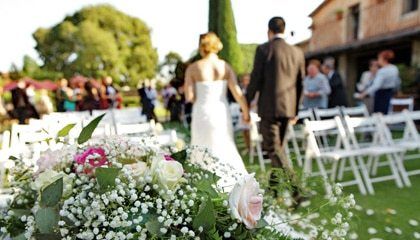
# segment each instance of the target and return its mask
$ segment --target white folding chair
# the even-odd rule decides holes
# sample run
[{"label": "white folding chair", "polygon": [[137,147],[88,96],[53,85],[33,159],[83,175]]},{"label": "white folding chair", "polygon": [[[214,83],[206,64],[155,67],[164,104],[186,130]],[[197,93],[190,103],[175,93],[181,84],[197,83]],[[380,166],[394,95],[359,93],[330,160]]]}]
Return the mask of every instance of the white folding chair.
[{"label": "white folding chair", "polygon": [[116,133],[118,135],[138,135],[149,134],[153,133],[155,128],[155,124],[154,121],[151,121],[147,123],[127,124],[117,124]]},{"label": "white folding chair", "polygon": [[2,149],[8,149],[10,146],[10,142],[11,134],[9,130],[5,130],[2,134],[1,150]]},{"label": "white folding chair", "polygon": [[[378,114],[377,117],[382,125],[382,132],[388,144],[393,146],[395,145],[402,148],[406,150],[404,157],[401,159],[408,160],[415,159],[419,159],[418,151],[420,150],[420,139],[415,128],[413,132],[414,121],[408,117],[408,111],[406,110],[402,113],[391,115],[385,115]],[[400,172],[403,179],[407,186],[412,185],[408,177],[412,175],[420,174],[420,170],[405,171]],[[400,131],[395,134],[394,135],[389,126],[395,125],[396,124],[405,126],[402,135]],[[416,151],[418,154],[408,154],[408,151]]]},{"label": "white folding chair", "polygon": [[367,108],[365,104],[361,104],[361,105],[354,107],[341,107],[341,112],[342,116],[359,117],[369,117],[370,114],[369,113]]},{"label": "white folding chair", "polygon": [[[361,156],[369,156],[368,165],[369,169],[374,169],[372,166],[376,163],[377,166],[381,160],[381,156],[385,156],[385,161],[383,165],[389,166],[392,175],[388,175],[376,177],[376,172],[372,172],[373,177],[370,176],[362,172],[365,182],[369,192],[374,193],[372,183],[390,180],[394,180],[398,188],[403,187],[403,183],[398,172],[404,172],[405,170],[402,161],[402,157],[405,151],[403,148],[396,146],[390,146],[384,138],[382,132],[381,128],[383,128],[376,117],[371,117],[367,118],[363,117],[357,117],[351,118],[346,116],[344,117],[352,151],[353,150],[360,151],[361,153],[360,158],[362,162]],[[360,145],[356,137],[357,128],[365,128],[373,126],[376,128],[372,133],[371,144]]]},{"label": "white folding chair", "polygon": [[[336,171],[338,163],[344,160],[349,159],[350,164],[354,179],[340,183],[344,186],[357,185],[360,192],[365,195],[369,190],[367,191],[360,173],[359,169],[363,171],[367,174],[367,170],[364,162],[357,158],[362,153],[356,150],[351,150],[349,144],[345,130],[341,120],[338,116],[332,119],[311,121],[307,119],[304,122],[307,135],[307,146],[303,170],[305,176],[314,176],[318,175],[313,169],[312,164],[314,159],[318,167],[319,173],[323,178],[325,182],[325,187],[328,194],[331,190],[327,179],[330,178],[331,180],[336,181]],[[332,147],[326,147],[320,146],[316,136],[321,134],[326,134],[335,138],[335,142]],[[329,178],[324,159],[328,159],[332,161],[331,174]],[[359,161],[356,164],[356,158]]]},{"label": "white folding chair", "polygon": [[[287,133],[285,139],[286,143],[285,147],[287,155],[291,160],[289,145],[288,146],[289,141],[292,145],[293,150],[296,157],[297,162],[300,167],[303,165],[303,159],[301,151],[305,149],[299,146],[299,142],[303,147],[305,143],[305,134],[303,130],[303,124],[298,123],[294,125],[290,124],[288,126]],[[309,109],[305,110],[300,110],[298,113],[298,122],[304,119],[314,120],[314,117],[312,109]]]},{"label": "white folding chair", "polygon": [[[336,108],[322,109],[314,108],[314,115],[316,120],[321,120],[334,118],[337,116],[341,116],[341,112],[339,107],[334,107]],[[329,145],[327,135],[326,133],[321,133],[319,134],[321,135],[317,136],[324,145]]]},{"label": "white folding chair", "polygon": [[263,138],[258,129],[258,124],[261,120],[257,113],[251,112],[250,115],[251,119],[250,128],[250,140],[251,146],[249,156],[249,161],[252,165],[253,164],[255,155],[255,150],[256,150],[259,163],[260,167],[262,171],[265,171],[265,164],[266,162],[270,162],[270,160],[265,160],[263,156],[262,145]]},{"label": "white folding chair", "polygon": [[414,109],[414,98],[410,97],[411,98],[392,98],[390,101],[389,109],[388,114],[393,114],[394,112],[395,107],[400,108],[406,109],[409,111],[413,111]]},{"label": "white folding chair", "polygon": [[163,131],[163,132],[156,136],[157,142],[163,146],[171,146],[175,145],[178,139],[178,138],[177,134],[175,130],[166,130],[168,131]]}]

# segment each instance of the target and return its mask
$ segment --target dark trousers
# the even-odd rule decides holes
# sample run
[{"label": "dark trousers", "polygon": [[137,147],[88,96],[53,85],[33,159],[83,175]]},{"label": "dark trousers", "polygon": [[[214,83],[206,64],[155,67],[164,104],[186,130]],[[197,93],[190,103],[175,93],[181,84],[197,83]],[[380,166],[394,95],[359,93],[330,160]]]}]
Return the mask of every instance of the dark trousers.
[{"label": "dark trousers", "polygon": [[[263,148],[267,153],[270,159],[273,168],[282,168],[288,177],[292,185],[293,193],[294,197],[299,195],[299,190],[300,188],[296,176],[292,167],[290,159],[287,158],[285,151],[285,138],[290,118],[281,118],[262,118],[260,125],[261,133],[263,137]],[[274,186],[281,180],[276,178],[276,177],[273,173],[270,178],[270,185]],[[276,189],[275,192],[277,194]]]},{"label": "dark trousers", "polygon": [[390,101],[394,93],[394,89],[390,88],[391,89],[380,89],[375,92],[374,101],[374,112],[377,113],[387,114],[389,109]]},{"label": "dark trousers", "polygon": [[291,169],[290,163],[287,158],[284,149],[284,139],[286,134],[287,128],[289,122],[289,118],[262,118],[260,125],[261,133],[263,137],[263,148],[267,153],[271,161],[272,167],[278,168],[282,168],[286,170]]}]

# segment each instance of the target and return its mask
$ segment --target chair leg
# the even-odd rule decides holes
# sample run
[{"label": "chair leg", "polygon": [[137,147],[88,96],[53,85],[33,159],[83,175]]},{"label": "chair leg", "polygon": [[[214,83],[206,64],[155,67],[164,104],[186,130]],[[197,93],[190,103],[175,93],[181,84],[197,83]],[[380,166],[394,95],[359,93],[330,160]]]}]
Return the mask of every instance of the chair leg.
[{"label": "chair leg", "polygon": [[359,156],[358,158],[357,156],[357,160],[358,166],[359,168],[363,178],[365,182],[366,188],[368,193],[373,195],[374,194],[374,190],[371,179],[370,178],[368,169],[367,169],[365,164],[363,158]]},{"label": "chair leg", "polygon": [[394,160],[390,155],[386,155],[389,163],[389,166],[391,170],[392,174],[394,177],[397,187],[402,188],[403,186],[402,181],[399,174],[397,169],[396,164],[394,161]]},{"label": "chair leg", "polygon": [[350,165],[352,170],[360,192],[361,192],[362,195],[366,195],[367,193],[366,188],[364,184],[358,168],[356,162],[355,164],[355,160],[352,156],[352,158],[350,158]]},{"label": "chair leg", "polygon": [[347,159],[342,159],[340,165],[338,172],[337,180],[338,178],[338,180],[342,180],[343,178],[344,173],[346,165],[346,163]]},{"label": "chair leg", "polygon": [[376,176],[379,162],[379,156],[374,156],[373,159],[371,171],[371,175],[374,176]]},{"label": "chair leg", "polygon": [[296,139],[294,137],[292,140],[292,143],[296,156],[297,163],[299,167],[302,167],[302,156],[300,152],[299,146]]},{"label": "chair leg", "polygon": [[251,142],[251,146],[249,154],[249,163],[252,164],[254,163],[254,159],[255,149],[256,145],[255,147],[255,142]]},{"label": "chair leg", "polygon": [[259,141],[256,145],[258,158],[259,160],[260,166],[262,171],[265,172],[265,164],[263,155],[262,150],[260,143]]},{"label": "chair leg", "polygon": [[[330,178],[331,181],[335,181],[336,179],[337,174],[337,170],[339,162],[340,161],[333,161],[331,169],[331,173]],[[341,166],[341,161],[340,164]]]},{"label": "chair leg", "polygon": [[397,167],[401,175],[403,181],[407,187],[409,187],[411,186],[411,182],[408,175],[403,163],[404,155],[404,153],[400,153],[402,154],[395,154],[394,157]]},{"label": "chair leg", "polygon": [[316,160],[320,173],[323,178],[324,184],[325,185],[326,195],[328,195],[332,194],[332,191],[330,183],[328,181],[328,176],[324,166],[321,159],[317,157]]}]

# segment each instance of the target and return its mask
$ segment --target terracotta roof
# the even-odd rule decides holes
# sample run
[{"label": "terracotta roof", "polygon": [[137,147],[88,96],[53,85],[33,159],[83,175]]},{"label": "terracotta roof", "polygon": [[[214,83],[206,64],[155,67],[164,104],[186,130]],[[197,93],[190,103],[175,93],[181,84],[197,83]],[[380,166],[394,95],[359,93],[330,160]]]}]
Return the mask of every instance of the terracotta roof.
[{"label": "terracotta roof", "polygon": [[326,5],[333,0],[324,0],[316,9],[309,14],[309,17],[312,17]]}]

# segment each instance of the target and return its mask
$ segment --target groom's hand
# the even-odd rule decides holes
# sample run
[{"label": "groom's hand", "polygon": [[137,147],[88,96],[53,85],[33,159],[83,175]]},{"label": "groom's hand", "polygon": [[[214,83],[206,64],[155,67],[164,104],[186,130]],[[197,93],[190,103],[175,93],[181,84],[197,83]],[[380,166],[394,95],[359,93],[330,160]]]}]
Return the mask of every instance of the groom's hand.
[{"label": "groom's hand", "polygon": [[242,114],[242,118],[244,123],[249,124],[250,122],[250,114],[249,113],[247,114]]},{"label": "groom's hand", "polygon": [[297,116],[295,117],[290,119],[289,123],[292,125],[294,125],[298,122],[299,118]]}]

